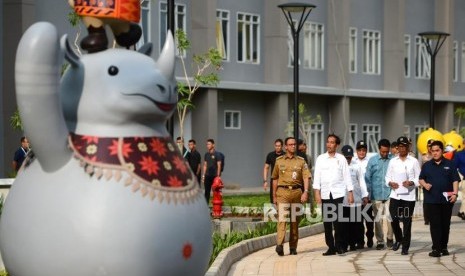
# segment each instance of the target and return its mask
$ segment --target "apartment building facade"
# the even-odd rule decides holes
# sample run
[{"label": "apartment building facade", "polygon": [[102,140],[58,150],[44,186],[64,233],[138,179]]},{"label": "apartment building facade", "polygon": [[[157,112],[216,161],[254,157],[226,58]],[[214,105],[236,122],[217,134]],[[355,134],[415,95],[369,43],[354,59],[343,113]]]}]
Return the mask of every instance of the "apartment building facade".
[{"label": "apartment building facade", "polygon": [[[410,136],[415,143],[416,138],[429,124],[430,58],[418,33],[426,31],[442,31],[450,34],[436,58],[435,89],[436,93],[435,128],[442,132],[448,132],[455,126],[454,109],[465,105],[465,32],[460,31],[465,22],[465,2],[457,0],[311,0],[316,7],[311,13],[300,34],[299,54],[300,100],[312,116],[321,115],[321,121],[306,126],[308,133],[309,154],[314,157],[325,151],[325,138],[329,132],[340,136],[344,144],[354,144],[361,139],[367,140],[370,151],[376,151],[376,141],[382,138],[395,139],[401,135]],[[223,177],[226,184],[249,187],[261,185],[265,154],[273,149],[273,140],[288,136],[288,122],[292,121],[293,99],[293,44],[288,24],[277,5],[288,2],[279,0],[175,0],[175,26],[186,31],[192,46],[186,57],[189,64],[193,53],[202,53],[215,46],[223,56],[223,67],[220,73],[221,82],[215,87],[203,87],[194,98],[195,109],[189,114],[185,130],[185,139],[195,138],[201,152],[205,152],[206,138],[215,138],[217,148],[226,155],[226,167]],[[0,129],[2,140],[0,159],[0,175],[6,175],[21,134],[11,130],[8,121],[15,108],[13,73],[14,53],[21,34],[31,23],[42,20],[50,21],[57,26],[61,34],[68,33],[74,38],[77,29],[70,26],[66,18],[69,10],[66,1],[38,0],[3,0],[2,39],[0,46],[2,55],[0,100],[3,108]],[[142,2],[143,42],[154,42],[153,58],[157,58],[166,36],[167,1],[147,0]],[[182,70],[178,63],[175,74],[182,81]],[[175,137],[178,129],[175,122]]]}]

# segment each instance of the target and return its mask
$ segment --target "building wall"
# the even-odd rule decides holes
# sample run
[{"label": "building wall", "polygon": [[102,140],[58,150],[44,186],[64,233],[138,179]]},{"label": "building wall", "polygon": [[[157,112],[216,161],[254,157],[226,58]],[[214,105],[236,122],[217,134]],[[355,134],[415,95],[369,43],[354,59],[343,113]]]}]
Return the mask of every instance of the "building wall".
[{"label": "building wall", "polygon": [[[461,31],[465,19],[465,2],[457,0],[317,0],[313,2],[317,7],[309,14],[308,21],[324,24],[324,70],[313,70],[300,66],[300,98],[312,116],[321,115],[325,138],[328,133],[335,133],[341,136],[343,143],[349,143],[349,124],[354,123],[358,126],[358,139],[362,138],[362,124],[381,124],[383,137],[393,140],[403,133],[405,124],[410,126],[410,135],[414,137],[414,126],[429,124],[429,79],[414,78],[415,36],[420,32],[432,30],[450,32],[450,36],[437,57],[436,85],[437,97],[436,125],[440,131],[449,131],[454,122],[453,108],[465,105],[465,86],[460,77],[463,69],[459,58],[459,81],[452,82],[452,47],[454,39],[459,42],[459,56],[461,56],[461,43],[465,41],[465,35]],[[285,138],[287,123],[292,120],[293,100],[293,68],[288,65],[288,24],[277,5],[288,2],[283,0],[234,1],[222,0],[198,0],[194,2],[186,0],[176,0],[176,4],[186,4],[187,34],[193,46],[185,61],[188,65],[192,63],[192,53],[201,53],[216,45],[216,9],[230,11],[230,59],[224,63],[220,75],[221,81],[218,87],[200,89],[194,99],[195,109],[186,128],[189,135],[196,140],[201,153],[205,153],[205,141],[209,138],[215,139],[219,150],[225,153],[227,167],[224,173],[224,179],[227,184],[236,184],[243,187],[261,185],[262,172],[265,154],[273,149],[273,142],[277,137]],[[2,106],[0,128],[0,174],[5,175],[10,166],[11,159],[22,133],[11,131],[8,121],[16,106],[14,93],[13,74],[14,54],[21,34],[33,21],[48,20],[57,26],[60,34],[68,33],[71,39],[75,37],[77,31],[70,26],[67,20],[68,7],[66,1],[44,0],[4,0],[2,4],[2,28],[3,40],[0,46],[2,57],[0,102]],[[237,63],[237,12],[251,13],[260,15],[260,62],[256,64]],[[381,31],[381,75],[370,75],[362,73],[363,33],[364,29]],[[160,1],[151,1],[151,36],[155,47],[152,56],[158,58],[161,43],[157,40],[160,32],[159,11]],[[357,28],[357,73],[348,73],[349,27]],[[224,130],[224,110],[240,110],[242,118],[240,130]],[[404,77],[404,34],[411,35],[410,77]],[[303,57],[303,32],[299,40],[301,62]],[[182,68],[178,65],[175,72],[179,80],[183,78]]]}]

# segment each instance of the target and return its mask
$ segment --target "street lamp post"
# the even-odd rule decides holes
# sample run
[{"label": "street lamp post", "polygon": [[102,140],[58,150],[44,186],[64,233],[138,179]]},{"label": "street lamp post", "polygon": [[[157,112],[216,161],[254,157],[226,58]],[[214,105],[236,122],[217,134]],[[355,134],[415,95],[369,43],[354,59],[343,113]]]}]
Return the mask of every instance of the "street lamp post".
[{"label": "street lamp post", "polygon": [[[173,36],[174,38],[175,34],[175,0],[167,0],[167,24],[168,28]],[[173,138],[174,140],[174,114],[168,119],[167,123],[167,127],[168,131]]]},{"label": "street lamp post", "polygon": [[[298,110],[299,100],[299,34],[306,20],[310,13],[316,6],[311,4],[303,3],[286,3],[286,4],[277,5],[283,12],[288,23],[291,29],[293,40],[294,47],[293,52],[294,60],[293,58],[294,92],[294,137],[298,142],[299,134],[299,114]],[[298,23],[294,25],[294,21],[292,17],[292,13],[300,13],[300,17]]]},{"label": "street lamp post", "polygon": [[450,34],[443,32],[423,32],[418,34],[421,38],[430,56],[431,71],[430,78],[430,127],[434,129],[434,112],[435,90],[435,62],[436,56],[445,41]]}]

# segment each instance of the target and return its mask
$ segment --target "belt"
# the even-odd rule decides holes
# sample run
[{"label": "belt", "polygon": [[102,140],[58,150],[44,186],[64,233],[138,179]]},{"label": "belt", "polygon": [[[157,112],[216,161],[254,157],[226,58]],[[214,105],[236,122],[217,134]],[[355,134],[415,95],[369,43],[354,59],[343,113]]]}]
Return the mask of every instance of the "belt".
[{"label": "belt", "polygon": [[278,188],[284,188],[289,190],[300,189],[301,189],[301,185],[278,185]]}]

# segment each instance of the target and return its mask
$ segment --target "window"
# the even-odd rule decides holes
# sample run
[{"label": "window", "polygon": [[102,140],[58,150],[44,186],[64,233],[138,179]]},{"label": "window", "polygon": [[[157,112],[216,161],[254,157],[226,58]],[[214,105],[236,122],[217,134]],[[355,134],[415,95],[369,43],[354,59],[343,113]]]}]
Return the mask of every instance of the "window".
[{"label": "window", "polygon": [[420,36],[416,36],[415,41],[415,77],[418,78],[422,78],[426,79],[430,78],[430,57],[427,51],[427,49],[423,42],[421,37]]},{"label": "window", "polygon": [[381,70],[381,64],[380,66],[381,58],[381,36],[379,31],[364,30],[363,33],[363,73],[370,74],[380,74]]},{"label": "window", "polygon": [[230,18],[229,11],[217,10],[216,15],[217,13],[216,22],[216,41],[217,49],[224,60],[229,60],[229,26]]},{"label": "window", "polygon": [[464,82],[465,82],[465,42],[462,42],[461,49],[461,81]]},{"label": "window", "polygon": [[415,125],[414,128],[414,141],[412,141],[413,145],[416,145],[416,141],[418,140],[418,136],[429,127],[426,125]]},{"label": "window", "polygon": [[307,145],[309,145],[310,150],[310,154],[312,157],[313,162],[315,162],[316,158],[321,154],[325,152],[325,147],[326,141],[324,135],[324,124],[322,123],[314,123],[309,126],[310,130],[309,141],[307,141]]},{"label": "window", "polygon": [[457,82],[458,78],[458,43],[457,41],[453,41],[453,81],[456,82]]},{"label": "window", "polygon": [[236,111],[226,110],[224,114],[225,114],[225,121],[224,128],[227,129],[241,129],[241,113],[240,111]]},{"label": "window", "polygon": [[312,69],[324,69],[324,28],[322,24],[306,22],[303,29],[304,31],[304,49],[303,53],[304,57],[304,67]]},{"label": "window", "polygon": [[408,125],[404,125],[404,129],[403,134],[405,137],[411,137],[410,132],[410,126]]},{"label": "window", "polygon": [[[160,53],[162,49],[166,38],[166,36],[168,27],[167,24],[167,3],[165,2],[160,2],[160,42],[159,40],[160,46]],[[175,4],[175,19],[174,17],[175,25],[175,31],[179,29],[184,30],[182,31],[186,32],[186,9],[185,5],[179,4]],[[177,55],[179,56],[180,55],[177,51]]]},{"label": "window", "polygon": [[411,54],[410,52],[411,44],[411,40],[410,35],[404,35],[404,76],[407,78],[411,77],[410,76],[410,58]]},{"label": "window", "polygon": [[142,0],[141,3],[141,18],[140,25],[142,29],[142,34],[141,38],[136,45],[137,49],[141,47],[145,44],[151,41],[151,15],[150,17],[151,11],[151,1],[147,0]]},{"label": "window", "polygon": [[377,152],[378,150],[377,144],[378,142],[381,138],[381,125],[377,124],[363,124],[362,126],[362,130],[363,140],[367,142],[368,148],[368,152]]},{"label": "window", "polygon": [[350,31],[349,40],[349,70],[352,74],[357,72],[357,29],[355,28],[350,28],[349,33]]},{"label": "window", "polygon": [[237,13],[237,25],[238,57],[238,62],[249,63],[259,63],[259,52],[260,42],[259,38],[260,24],[260,18],[258,15],[243,13]]},{"label": "window", "polygon": [[358,140],[357,130],[358,128],[357,124],[349,124],[349,134],[350,140],[349,144],[354,147],[356,146],[356,143]]},{"label": "window", "polygon": [[[287,30],[288,36],[288,65],[289,67],[293,67],[294,63],[294,39],[292,35],[292,32],[290,27],[288,27],[288,32]],[[295,25],[298,23],[295,21],[293,21],[294,25]],[[300,60],[301,56],[299,59],[299,65],[301,64]]]}]

